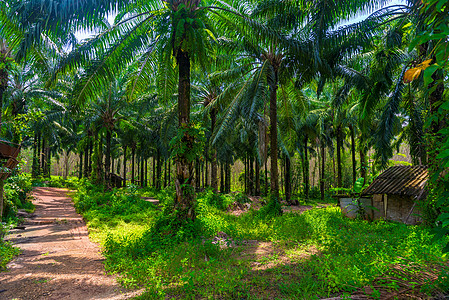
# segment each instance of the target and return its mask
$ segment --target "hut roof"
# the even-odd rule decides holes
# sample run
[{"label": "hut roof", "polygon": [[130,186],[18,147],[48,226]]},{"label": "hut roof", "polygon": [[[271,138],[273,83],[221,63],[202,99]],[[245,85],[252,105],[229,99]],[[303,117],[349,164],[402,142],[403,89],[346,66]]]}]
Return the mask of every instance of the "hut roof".
[{"label": "hut roof", "polygon": [[427,166],[395,166],[389,168],[376,178],[370,186],[363,191],[363,195],[383,194],[400,195],[416,197],[425,196],[421,194],[424,188],[428,178],[428,170]]}]

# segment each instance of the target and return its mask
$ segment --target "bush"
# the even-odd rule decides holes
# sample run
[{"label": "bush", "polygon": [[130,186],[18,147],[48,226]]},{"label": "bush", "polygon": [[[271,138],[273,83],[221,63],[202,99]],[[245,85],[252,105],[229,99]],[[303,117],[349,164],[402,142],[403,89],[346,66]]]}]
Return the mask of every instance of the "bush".
[{"label": "bush", "polygon": [[4,269],[6,265],[12,258],[20,253],[19,249],[10,245],[9,243],[4,241],[3,239],[5,235],[6,235],[8,230],[8,226],[4,223],[0,223],[0,271]]},{"label": "bush", "polygon": [[233,194],[234,201],[235,201],[241,204],[250,203],[251,201],[246,194],[241,192],[236,192],[238,193]]},{"label": "bush", "polygon": [[202,203],[206,205],[211,206],[217,209],[222,211],[226,210],[229,205],[235,200],[234,198],[228,195],[222,195],[224,194],[215,193],[212,189],[208,188],[204,193],[197,194],[197,203],[201,202]]},{"label": "bush", "polygon": [[28,195],[32,189],[32,186],[29,174],[18,174],[18,175],[10,177],[6,180],[4,187],[4,209],[3,220],[7,223],[12,223],[17,222],[16,214],[19,209],[26,209],[30,211],[34,211],[34,206],[28,198]]}]

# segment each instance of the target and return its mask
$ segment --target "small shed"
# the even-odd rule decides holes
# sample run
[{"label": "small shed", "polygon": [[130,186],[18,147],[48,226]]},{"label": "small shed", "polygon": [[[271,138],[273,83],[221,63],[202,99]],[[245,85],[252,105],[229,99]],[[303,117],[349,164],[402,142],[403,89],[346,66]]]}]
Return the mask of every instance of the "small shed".
[{"label": "small shed", "polygon": [[12,170],[16,167],[18,163],[17,159],[16,159],[20,151],[20,145],[11,142],[0,140],[0,180],[4,180],[8,178]]},{"label": "small shed", "polygon": [[362,192],[362,197],[371,197],[373,210],[371,210],[372,218],[377,219],[383,218],[408,224],[416,224],[422,221],[420,217],[416,215],[419,211],[416,205],[417,201],[427,198],[427,192],[425,188],[428,180],[428,170],[427,166],[395,166],[389,168],[376,178],[371,185]]}]

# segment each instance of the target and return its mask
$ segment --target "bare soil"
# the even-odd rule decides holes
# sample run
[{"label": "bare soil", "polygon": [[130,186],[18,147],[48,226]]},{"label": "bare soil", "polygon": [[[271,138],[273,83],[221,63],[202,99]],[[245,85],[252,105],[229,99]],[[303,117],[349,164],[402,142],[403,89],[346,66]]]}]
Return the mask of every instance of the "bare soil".
[{"label": "bare soil", "polygon": [[105,274],[102,255],[98,246],[89,240],[87,227],[81,216],[76,213],[71,199],[67,196],[68,190],[56,188],[42,187],[33,189],[33,203],[37,206],[33,217],[24,219],[25,229],[13,229],[7,239],[22,250],[22,253],[7,266],[7,271],[0,273],[0,299],[44,299],[48,300],[53,299],[128,299],[138,295],[139,291],[126,291],[116,282],[115,277]]}]

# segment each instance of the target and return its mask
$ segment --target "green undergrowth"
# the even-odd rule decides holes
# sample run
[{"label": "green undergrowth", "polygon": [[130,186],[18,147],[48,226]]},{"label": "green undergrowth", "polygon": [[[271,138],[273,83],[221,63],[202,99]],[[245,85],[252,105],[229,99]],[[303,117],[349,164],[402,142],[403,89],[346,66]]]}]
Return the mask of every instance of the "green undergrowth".
[{"label": "green undergrowth", "polygon": [[77,187],[79,185],[80,179],[77,178],[79,177],[71,176],[67,176],[69,177],[65,178],[62,176],[51,175],[50,178],[47,178],[40,176],[33,178],[32,183],[33,186],[43,187],[47,187],[68,188],[73,189]]},{"label": "green undergrowth", "polygon": [[3,220],[0,220],[7,224],[16,224],[21,221],[17,217],[17,213],[18,209],[23,209],[29,212],[33,212],[35,208],[31,201],[30,194],[32,187],[30,175],[25,173],[19,173],[12,176],[5,180],[4,191],[4,201]]},{"label": "green undergrowth", "polygon": [[[195,222],[182,221],[172,212],[173,202],[173,191],[157,191],[130,187],[103,193],[102,189],[82,181],[74,198],[76,207],[87,219],[90,232],[94,239],[102,244],[108,271],[120,274],[120,282],[127,287],[146,287],[146,292],[138,299],[162,299],[166,298],[191,299],[205,298],[238,299],[315,299],[328,296],[350,294],[376,282],[376,287],[372,289],[372,296],[376,297],[379,287],[380,278],[395,266],[412,266],[414,279],[420,269],[415,266],[425,266],[441,270],[448,262],[442,250],[445,240],[434,241],[430,229],[382,221],[372,222],[344,218],[337,207],[316,208],[302,214],[290,213],[275,217],[264,216],[261,212],[251,210],[247,213],[237,217],[227,213],[226,206],[237,200],[231,195],[217,196],[210,191],[197,195],[197,218]],[[448,285],[447,278],[441,275],[439,286],[432,282],[417,283],[416,288],[427,293],[432,293]],[[159,199],[161,203],[156,206],[142,199],[142,195]],[[383,287],[395,292],[400,286],[386,280]],[[220,248],[217,236],[227,237]],[[407,281],[407,271],[403,277]]]},{"label": "green undergrowth", "polygon": [[5,242],[3,237],[7,234],[9,226],[0,223],[0,271],[2,271],[6,268],[6,264],[15,256],[19,254],[20,252],[19,248],[15,247],[12,246],[9,242]]}]

